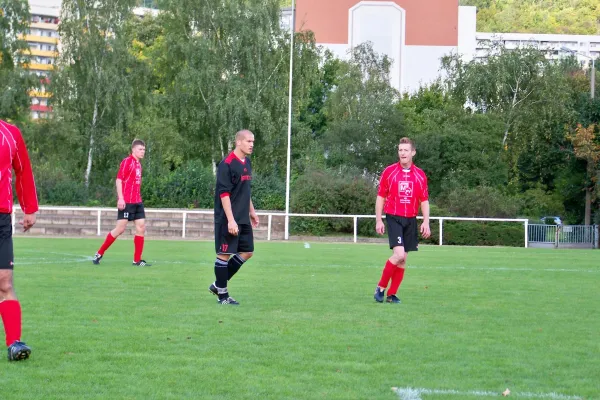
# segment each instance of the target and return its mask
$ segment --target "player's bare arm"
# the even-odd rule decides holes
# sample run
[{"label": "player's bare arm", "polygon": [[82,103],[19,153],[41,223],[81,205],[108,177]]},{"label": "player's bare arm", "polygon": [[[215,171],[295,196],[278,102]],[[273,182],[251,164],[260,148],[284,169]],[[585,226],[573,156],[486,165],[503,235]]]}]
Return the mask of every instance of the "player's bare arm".
[{"label": "player's bare arm", "polygon": [[122,186],[122,180],[118,178],[116,180],[116,188],[118,197],[117,206],[119,210],[123,210],[125,208],[126,204],[124,198]]},{"label": "player's bare arm", "polygon": [[430,217],[430,208],[429,201],[423,201],[420,206],[423,216],[423,222],[421,225],[420,230],[421,234],[425,239],[429,238],[431,234],[429,221]]},{"label": "player's bare arm", "polygon": [[250,200],[250,209],[249,207],[250,212],[249,213],[251,221],[253,227],[256,228],[259,226],[259,218],[257,214],[253,205],[252,200]]},{"label": "player's bare arm", "polygon": [[229,196],[225,196],[221,198],[222,206],[228,221],[228,232],[232,235],[237,236],[239,232],[238,224],[235,220],[232,211],[231,200]]},{"label": "player's bare arm", "polygon": [[385,232],[385,225],[382,219],[383,209],[384,208],[385,198],[377,195],[375,211],[376,213],[376,230],[377,234],[383,235]]}]

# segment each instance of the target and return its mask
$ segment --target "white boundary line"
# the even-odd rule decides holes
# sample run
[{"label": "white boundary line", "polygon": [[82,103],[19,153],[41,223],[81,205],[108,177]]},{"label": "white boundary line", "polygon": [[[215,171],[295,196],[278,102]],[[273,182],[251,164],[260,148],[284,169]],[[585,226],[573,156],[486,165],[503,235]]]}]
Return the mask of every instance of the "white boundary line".
[{"label": "white boundary line", "polygon": [[[397,394],[398,394],[401,400],[422,400],[422,395],[447,395],[466,396],[489,397],[503,397],[503,394],[499,392],[483,391],[467,391],[447,390],[416,388],[412,388],[408,387],[404,388],[397,388],[395,387],[391,389]],[[573,396],[554,393],[511,392],[510,395],[519,398],[547,399],[560,400],[581,400],[582,398],[577,396]]]}]

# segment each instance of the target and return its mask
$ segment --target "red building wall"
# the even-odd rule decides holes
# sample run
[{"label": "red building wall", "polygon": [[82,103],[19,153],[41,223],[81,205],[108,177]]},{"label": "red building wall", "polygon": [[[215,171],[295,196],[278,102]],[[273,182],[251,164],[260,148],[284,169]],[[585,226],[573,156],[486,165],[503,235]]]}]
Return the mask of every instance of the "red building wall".
[{"label": "red building wall", "polygon": [[[427,46],[458,46],[458,0],[387,0],[395,3],[406,11],[406,45]],[[360,0],[296,0],[296,15],[295,30],[310,30],[314,32],[318,43],[339,44],[348,43],[348,28],[349,10],[360,2]]]}]

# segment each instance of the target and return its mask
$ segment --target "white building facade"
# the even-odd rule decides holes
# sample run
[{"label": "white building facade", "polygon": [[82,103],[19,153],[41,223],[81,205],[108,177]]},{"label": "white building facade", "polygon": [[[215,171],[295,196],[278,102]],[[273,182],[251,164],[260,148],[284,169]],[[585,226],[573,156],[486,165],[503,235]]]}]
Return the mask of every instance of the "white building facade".
[{"label": "white building facade", "polygon": [[[371,41],[376,52],[388,55],[393,62],[391,73],[391,85],[403,92],[414,93],[420,86],[429,84],[441,76],[441,58],[452,53],[462,55],[465,60],[484,59],[493,41],[510,48],[534,46],[546,52],[547,58],[556,58],[570,55],[568,49],[577,56],[582,65],[587,65],[590,59],[600,56],[600,36],[515,33],[493,33],[477,32],[476,25],[477,12],[475,7],[458,6],[458,0],[388,0],[297,0],[295,15],[295,27],[296,31],[308,29],[314,32],[318,44],[328,49],[339,58],[347,59],[350,48],[364,42]],[[282,11],[282,27],[289,29],[292,22],[293,9],[287,8]]]}]

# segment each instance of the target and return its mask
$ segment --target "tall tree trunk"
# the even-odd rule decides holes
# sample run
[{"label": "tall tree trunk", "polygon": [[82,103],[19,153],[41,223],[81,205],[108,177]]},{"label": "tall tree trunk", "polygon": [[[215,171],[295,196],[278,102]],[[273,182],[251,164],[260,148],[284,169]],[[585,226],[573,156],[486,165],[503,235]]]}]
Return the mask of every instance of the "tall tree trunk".
[{"label": "tall tree trunk", "polygon": [[521,82],[517,80],[516,88],[513,91],[513,97],[510,111],[505,124],[505,129],[502,142],[502,148],[504,149],[507,139],[508,136],[511,123],[512,114],[516,106],[517,102],[517,96],[519,88],[519,83]]},{"label": "tall tree trunk", "polygon": [[87,165],[84,179],[86,188],[89,188],[89,181],[91,172],[93,156],[94,138],[94,134],[98,116],[98,101],[96,98],[94,106],[93,117],[91,126],[90,139]]},{"label": "tall tree trunk", "polygon": [[591,223],[591,192],[590,188],[586,188],[585,191],[585,210],[584,221],[584,225],[590,225]]}]

